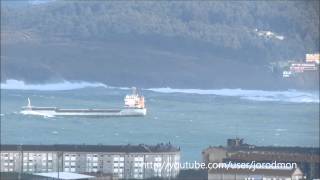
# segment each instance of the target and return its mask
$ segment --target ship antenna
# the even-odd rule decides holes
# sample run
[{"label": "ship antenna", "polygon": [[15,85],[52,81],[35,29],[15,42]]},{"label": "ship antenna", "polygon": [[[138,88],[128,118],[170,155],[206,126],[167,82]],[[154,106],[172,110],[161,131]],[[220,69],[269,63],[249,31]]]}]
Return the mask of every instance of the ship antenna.
[{"label": "ship antenna", "polygon": [[132,91],[135,96],[137,93],[137,88],[136,87],[132,87]]},{"label": "ship antenna", "polygon": [[28,99],[28,103],[27,107],[30,108],[31,108],[31,102],[29,96]]}]

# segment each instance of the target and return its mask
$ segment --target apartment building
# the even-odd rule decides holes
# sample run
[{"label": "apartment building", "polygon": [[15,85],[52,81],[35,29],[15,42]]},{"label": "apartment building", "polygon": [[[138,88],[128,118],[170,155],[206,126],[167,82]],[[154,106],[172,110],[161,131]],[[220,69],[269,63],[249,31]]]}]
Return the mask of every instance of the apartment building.
[{"label": "apartment building", "polygon": [[[296,164],[299,169],[294,168],[290,168],[290,171],[283,169],[280,171],[262,171],[266,177],[270,177],[273,173],[277,177],[278,173],[285,173],[287,177],[292,175],[292,177],[300,176],[298,172],[302,172],[306,179],[320,179],[320,149],[317,147],[293,147],[271,146],[258,146],[250,144],[245,143],[243,139],[237,138],[233,139],[227,139],[227,146],[211,146],[202,151],[203,161],[206,164],[215,162],[216,163],[259,163],[283,163]],[[218,172],[213,170],[209,172],[220,174],[226,174],[229,172]],[[243,173],[243,171],[239,171],[234,174]]]},{"label": "apartment building", "polygon": [[316,54],[306,54],[306,57],[305,58],[307,63],[314,63],[319,64],[320,60],[320,54],[318,53],[314,53]]},{"label": "apartment building", "polygon": [[303,180],[303,174],[299,168],[293,169],[257,169],[253,172],[252,170],[247,168],[239,169],[228,169],[222,168],[224,169],[212,169],[208,171],[208,180]]},{"label": "apartment building", "polygon": [[150,146],[141,144],[142,145],[57,145],[1,145],[1,172],[15,172],[30,173],[53,172],[95,173],[111,173],[115,176],[121,178],[133,178],[140,179],[152,177],[162,177],[167,178],[176,177],[179,172],[179,167],[167,168],[162,168],[169,164],[180,163],[180,149],[175,147],[170,144],[159,144],[154,146]]}]

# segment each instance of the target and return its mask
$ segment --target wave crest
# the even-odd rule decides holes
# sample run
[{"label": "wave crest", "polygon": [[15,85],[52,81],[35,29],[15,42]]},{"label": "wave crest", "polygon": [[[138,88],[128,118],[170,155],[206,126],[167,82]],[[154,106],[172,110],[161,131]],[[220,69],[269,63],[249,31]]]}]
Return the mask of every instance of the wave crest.
[{"label": "wave crest", "polygon": [[[319,92],[317,91],[312,92],[292,90],[282,91],[275,91],[255,90],[233,89],[211,89],[207,90],[201,89],[175,89],[167,87],[168,88],[156,88],[142,89],[144,90],[151,91],[159,93],[180,93],[189,94],[210,95],[225,96],[234,97],[238,97],[242,99],[256,101],[277,101],[281,102],[302,103],[319,103]],[[92,83],[81,81],[82,82],[77,82],[63,81],[58,83],[46,84],[26,84],[25,82],[17,80],[7,80],[5,83],[1,83],[1,89],[18,90],[31,90],[50,91],[67,90],[71,90],[91,87],[95,88],[100,87],[112,89],[128,90],[132,88],[126,87],[118,87],[108,86],[102,83]]]},{"label": "wave crest", "polygon": [[1,83],[1,89],[18,90],[37,90],[48,91],[67,90],[71,90],[84,88],[91,87],[108,87],[104,84],[100,83],[96,83],[82,82],[84,81],[79,82],[75,82],[63,81],[58,83],[44,84],[27,84],[23,81],[15,80],[8,80],[4,83]]},{"label": "wave crest", "polygon": [[183,89],[161,88],[149,88],[151,89],[146,89],[148,90],[161,93],[182,93],[191,94],[210,95],[227,96],[234,97],[238,97],[242,99],[257,101],[277,101],[297,103],[319,103],[319,92],[307,92],[294,90],[280,91],[276,91],[254,90],[232,89],[217,89],[213,90],[193,89]]}]

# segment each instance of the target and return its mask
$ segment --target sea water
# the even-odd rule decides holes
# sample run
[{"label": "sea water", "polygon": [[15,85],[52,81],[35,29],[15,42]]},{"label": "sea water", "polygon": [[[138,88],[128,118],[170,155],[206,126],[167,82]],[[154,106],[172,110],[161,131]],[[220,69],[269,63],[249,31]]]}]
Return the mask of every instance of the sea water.
[{"label": "sea water", "polygon": [[39,86],[31,88],[23,88],[19,90],[2,85],[1,94],[1,143],[18,144],[104,144],[108,145],[117,144],[145,144],[170,143],[181,148],[182,161],[201,161],[201,153],[206,147],[213,146],[226,145],[226,139],[238,137],[244,138],[246,143],[264,146],[292,146],[319,147],[319,92],[304,92],[292,90],[284,91],[272,91],[229,89],[214,90],[155,88],[140,90],[146,99],[147,113],[146,117],[109,117],[97,118],[75,117],[51,117],[31,116],[19,114],[21,107],[27,104],[28,96],[34,106],[52,106],[68,108],[116,108],[123,107],[123,97],[131,92],[130,88],[116,88],[99,85],[95,86],[87,86],[82,84],[73,88],[66,88],[55,89],[51,87]]}]

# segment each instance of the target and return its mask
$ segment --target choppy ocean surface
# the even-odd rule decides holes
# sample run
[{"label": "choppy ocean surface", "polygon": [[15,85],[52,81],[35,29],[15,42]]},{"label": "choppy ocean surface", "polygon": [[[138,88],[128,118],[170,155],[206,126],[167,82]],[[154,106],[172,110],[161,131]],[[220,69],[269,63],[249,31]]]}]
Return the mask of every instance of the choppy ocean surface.
[{"label": "choppy ocean surface", "polygon": [[19,113],[21,107],[27,104],[27,100],[29,96],[34,106],[53,106],[71,108],[94,108],[123,107],[123,97],[130,92],[130,88],[121,88],[111,87],[98,83],[87,83],[83,82],[75,83],[66,82],[54,84],[40,85],[27,85],[19,81],[11,80],[1,86],[1,143],[30,144],[52,144],[56,143],[85,144],[151,144],[171,142],[173,144],[181,147],[183,161],[201,160],[201,151],[209,146],[225,145],[227,138],[239,137],[244,138],[247,143],[266,146],[270,145],[279,146],[298,146],[319,147],[319,92],[305,92],[292,90],[284,91],[271,91],[230,89],[210,90],[188,89],[154,88],[141,90],[146,99],[148,114],[144,117],[116,117],[96,118],[58,117],[46,118],[38,116],[27,116]]}]

